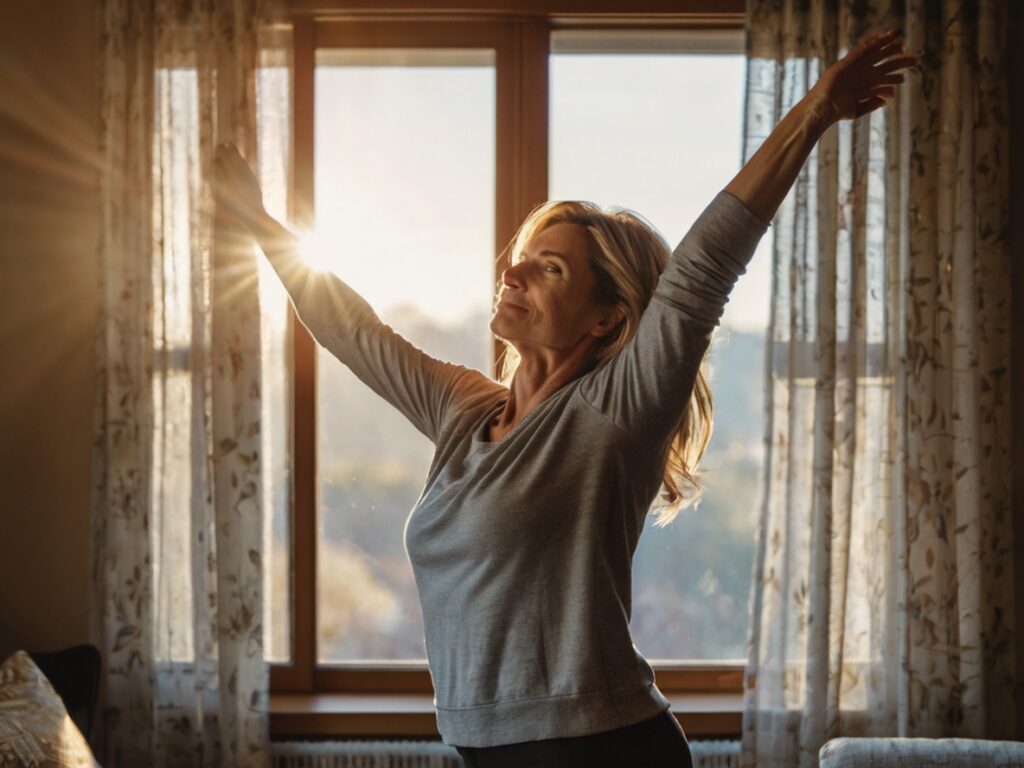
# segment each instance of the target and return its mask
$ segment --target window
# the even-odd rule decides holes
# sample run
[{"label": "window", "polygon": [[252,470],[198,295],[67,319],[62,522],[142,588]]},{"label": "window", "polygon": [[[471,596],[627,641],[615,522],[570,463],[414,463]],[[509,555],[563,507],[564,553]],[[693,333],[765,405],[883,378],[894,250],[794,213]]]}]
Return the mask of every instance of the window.
[{"label": "window", "polygon": [[[703,208],[740,168],[744,63],[741,34],[563,31],[552,34],[549,198],[592,200],[603,206],[626,206],[646,216],[674,247]],[[768,258],[761,252],[738,287],[745,295],[732,297],[708,358],[716,407],[714,433],[701,465],[705,491],[699,507],[683,510],[668,528],[655,528],[649,516],[635,555],[631,630],[636,646],[651,660],[739,660],[745,656],[748,600],[761,463],[763,347],[768,315]]]},{"label": "window", "polygon": [[[315,206],[318,238],[324,243],[323,262],[369,301],[382,319],[431,355],[488,372],[491,365],[490,312],[495,263],[488,255],[494,244],[494,50],[485,49],[320,49],[316,53]],[[318,498],[317,655],[320,662],[424,660],[423,627],[415,584],[403,543],[403,525],[421,490],[433,451],[432,443],[328,352],[317,349],[317,494]]]},{"label": "window", "polygon": [[[369,301],[386,321],[433,355],[493,372],[495,348],[486,327],[502,256],[518,225],[535,204],[549,198],[581,198],[633,208],[648,217],[674,246],[696,216],[739,167],[743,87],[742,4],[715,19],[717,29],[625,29],[618,23],[566,30],[555,17],[392,21],[297,21],[295,66],[296,192],[315,213],[321,258]],[[433,446],[295,326],[294,338],[294,527],[291,650],[272,671],[272,691],[430,691],[416,589],[402,543],[402,528],[423,484]],[[717,409],[715,434],[705,460],[706,498],[697,511],[685,511],[671,527],[643,533],[635,562],[633,629],[638,648],[655,664],[662,690],[740,690],[761,442],[761,386],[769,266],[761,253],[732,300],[710,360]],[[694,119],[692,106],[712,96],[694,91],[712,81],[715,123]],[[705,145],[700,155],[686,154],[691,145]]]}]

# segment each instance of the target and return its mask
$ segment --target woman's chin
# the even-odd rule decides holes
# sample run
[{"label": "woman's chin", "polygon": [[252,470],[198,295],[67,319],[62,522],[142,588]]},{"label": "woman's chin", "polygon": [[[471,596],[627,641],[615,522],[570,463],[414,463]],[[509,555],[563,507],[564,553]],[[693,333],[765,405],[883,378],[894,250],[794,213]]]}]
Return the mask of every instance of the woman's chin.
[{"label": "woman's chin", "polygon": [[507,327],[509,325],[499,314],[495,314],[491,319],[489,325],[490,331],[497,337],[505,341],[510,341],[506,333],[511,329]]}]

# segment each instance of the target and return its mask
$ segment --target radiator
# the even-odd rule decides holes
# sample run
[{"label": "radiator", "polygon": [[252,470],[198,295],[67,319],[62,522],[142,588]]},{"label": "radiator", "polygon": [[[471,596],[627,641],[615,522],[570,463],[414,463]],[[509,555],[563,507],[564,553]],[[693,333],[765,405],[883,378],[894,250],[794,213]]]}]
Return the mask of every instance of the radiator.
[{"label": "radiator", "polygon": [[464,768],[462,760],[455,749],[438,741],[394,740],[381,741],[375,740],[357,741],[344,741],[272,742],[272,768]]},{"label": "radiator", "polygon": [[[455,749],[438,741],[395,740],[373,741],[320,741],[272,742],[272,768],[463,768],[462,761]],[[740,741],[695,740],[690,742],[695,768],[739,768]]]},{"label": "radiator", "polygon": [[694,740],[689,742],[695,768],[740,768],[740,754],[741,742],[737,740]]}]

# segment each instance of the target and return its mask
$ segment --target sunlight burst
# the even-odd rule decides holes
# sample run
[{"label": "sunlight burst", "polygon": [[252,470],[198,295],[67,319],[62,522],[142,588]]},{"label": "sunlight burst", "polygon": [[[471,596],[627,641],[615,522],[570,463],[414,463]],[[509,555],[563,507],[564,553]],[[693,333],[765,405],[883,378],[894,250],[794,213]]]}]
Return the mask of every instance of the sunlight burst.
[{"label": "sunlight burst", "polygon": [[316,272],[335,272],[335,248],[331,247],[329,240],[319,231],[315,230],[299,236],[298,252],[303,261]]}]

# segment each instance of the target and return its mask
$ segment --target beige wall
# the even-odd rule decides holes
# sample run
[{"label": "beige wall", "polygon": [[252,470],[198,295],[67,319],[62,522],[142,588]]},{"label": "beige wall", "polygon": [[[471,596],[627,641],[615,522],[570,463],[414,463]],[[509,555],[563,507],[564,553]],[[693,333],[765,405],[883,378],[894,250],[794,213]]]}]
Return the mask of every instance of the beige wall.
[{"label": "beige wall", "polygon": [[96,164],[99,125],[96,75],[97,47],[93,15],[97,0],[35,0],[30,3],[0,3],[0,372],[0,660],[16,647],[45,650],[88,640],[88,537],[92,403],[93,339],[99,304],[96,207],[99,187]]}]

